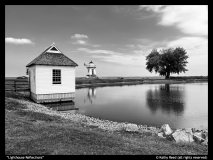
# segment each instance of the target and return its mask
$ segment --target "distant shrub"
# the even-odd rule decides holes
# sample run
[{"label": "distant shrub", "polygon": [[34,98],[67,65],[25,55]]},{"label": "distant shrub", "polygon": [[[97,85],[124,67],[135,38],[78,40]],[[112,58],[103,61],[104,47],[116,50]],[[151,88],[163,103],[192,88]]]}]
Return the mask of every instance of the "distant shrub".
[{"label": "distant shrub", "polygon": [[23,76],[21,77],[17,77],[17,79],[27,79],[29,77]]},{"label": "distant shrub", "polygon": [[76,81],[76,84],[83,84],[83,82],[81,81]]}]

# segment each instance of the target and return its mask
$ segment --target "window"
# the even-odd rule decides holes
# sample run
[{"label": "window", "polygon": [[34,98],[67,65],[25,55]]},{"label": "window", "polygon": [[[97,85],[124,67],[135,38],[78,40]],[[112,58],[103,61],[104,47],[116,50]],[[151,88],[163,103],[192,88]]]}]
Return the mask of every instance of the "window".
[{"label": "window", "polygon": [[54,47],[52,48],[50,49],[54,51],[59,51]]},{"label": "window", "polygon": [[61,70],[59,69],[53,69],[53,78],[52,76],[53,79],[52,80],[53,84],[61,84]]}]

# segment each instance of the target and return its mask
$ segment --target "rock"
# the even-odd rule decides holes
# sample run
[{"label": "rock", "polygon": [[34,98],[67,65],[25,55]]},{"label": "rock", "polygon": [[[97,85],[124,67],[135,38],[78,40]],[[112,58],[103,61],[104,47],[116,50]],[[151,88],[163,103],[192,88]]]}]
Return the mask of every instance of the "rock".
[{"label": "rock", "polygon": [[203,139],[204,135],[202,132],[198,132],[198,131],[194,133],[193,132],[193,137],[196,142],[200,142],[205,141],[204,137]]},{"label": "rock", "polygon": [[193,135],[189,133],[184,130],[176,130],[172,135],[173,139],[178,143],[178,142],[182,142],[189,143],[195,141],[193,139]]},{"label": "rock", "polygon": [[205,140],[208,140],[208,132],[204,132],[202,135]]},{"label": "rock", "polygon": [[147,127],[148,130],[155,131],[157,130],[156,127]]},{"label": "rock", "polygon": [[162,138],[167,138],[162,135],[164,135],[163,132],[159,132],[157,135]]},{"label": "rock", "polygon": [[170,135],[172,133],[172,129],[170,128],[168,124],[164,124],[161,128],[161,132],[162,131],[164,135]]},{"label": "rock", "polygon": [[137,132],[139,129],[137,125],[135,124],[127,124],[125,129],[127,130],[125,131],[133,132]]},{"label": "rock", "polygon": [[192,128],[192,129],[193,134],[196,130],[195,128]]},{"label": "rock", "polygon": [[207,146],[208,146],[208,140],[205,140],[205,141],[200,144]]},{"label": "rock", "polygon": [[193,132],[191,128],[184,128],[183,130],[187,133],[193,134]]}]

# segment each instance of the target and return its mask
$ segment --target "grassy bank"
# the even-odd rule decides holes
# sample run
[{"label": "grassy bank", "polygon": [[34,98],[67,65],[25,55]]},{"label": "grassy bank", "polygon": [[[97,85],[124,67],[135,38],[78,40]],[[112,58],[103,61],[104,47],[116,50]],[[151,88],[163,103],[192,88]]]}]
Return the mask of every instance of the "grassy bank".
[{"label": "grassy bank", "polygon": [[[207,82],[208,82],[208,77],[206,76],[192,76],[188,77],[170,77],[170,79],[165,79],[162,77],[121,77],[105,78],[87,79],[83,77],[79,78],[79,77],[75,79],[76,89],[82,88],[93,87],[113,86],[133,85],[142,84],[168,84],[187,83]],[[5,80],[5,90],[14,90],[14,80],[16,80],[16,78],[14,77],[6,77]],[[27,90],[29,86],[28,84],[21,85],[19,81],[16,86],[16,90],[23,90],[23,89]],[[21,80],[24,81],[28,82],[28,79]]]},{"label": "grassy bank", "polygon": [[122,78],[108,79],[88,79],[82,78],[80,79],[76,79],[76,88],[84,88],[93,86],[97,87],[108,86],[115,86],[130,85],[143,84],[144,82],[144,80],[142,79],[126,79]]},{"label": "grassy bank", "polygon": [[30,101],[27,94],[16,93],[12,92],[5,92],[5,155],[53,155],[57,154],[64,155],[93,155],[91,154],[100,155],[126,155],[124,154],[133,155],[197,155],[208,155],[208,147],[200,145],[195,143],[187,144],[176,143],[165,139],[159,138],[151,129],[146,131],[141,128],[140,132],[128,132],[121,128],[126,124],[100,120],[82,115],[67,113],[61,113],[56,111],[50,110],[43,106]]},{"label": "grassy bank", "polygon": [[132,77],[126,78],[121,78],[106,79],[108,78],[102,79],[92,79],[80,78],[76,78],[76,86],[77,90],[79,88],[93,87],[112,86],[119,86],[128,85],[147,84],[169,84],[188,83],[193,83],[204,82],[208,82],[208,77],[194,76],[192,77],[172,77],[169,79],[145,78],[130,78]]}]

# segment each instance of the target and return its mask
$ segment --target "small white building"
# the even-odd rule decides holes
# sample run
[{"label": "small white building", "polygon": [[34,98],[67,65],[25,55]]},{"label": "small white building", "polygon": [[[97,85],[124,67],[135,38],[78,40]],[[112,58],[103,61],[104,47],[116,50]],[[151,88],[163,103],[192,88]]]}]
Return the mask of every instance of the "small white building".
[{"label": "small white building", "polygon": [[91,61],[88,65],[84,63],[84,67],[85,65],[88,70],[88,75],[85,77],[89,78],[93,77],[97,77],[96,74],[96,69],[95,71],[96,65]]},{"label": "small white building", "polygon": [[27,74],[29,75],[30,89],[30,96],[35,102],[39,103],[52,102],[69,101],[73,101],[75,96],[75,67],[78,66],[76,63],[69,58],[64,55],[54,44],[50,46],[42,53],[36,58],[27,65]]}]

